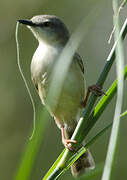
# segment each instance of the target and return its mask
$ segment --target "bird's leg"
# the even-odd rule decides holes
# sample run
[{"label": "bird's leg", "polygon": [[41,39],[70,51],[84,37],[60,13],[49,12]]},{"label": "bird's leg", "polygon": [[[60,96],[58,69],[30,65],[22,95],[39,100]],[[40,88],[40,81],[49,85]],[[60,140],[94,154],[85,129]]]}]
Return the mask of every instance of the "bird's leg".
[{"label": "bird's leg", "polygon": [[72,147],[72,143],[77,143],[77,141],[76,140],[68,139],[65,138],[64,127],[61,128],[62,142],[65,147],[66,148],[72,151],[73,151]]},{"label": "bird's leg", "polygon": [[83,102],[82,101],[82,106],[85,107],[87,103],[89,96],[91,92],[94,93],[95,96],[102,96],[103,94],[106,95],[104,91],[102,91],[101,87],[100,87],[96,85],[91,85],[93,86],[89,86],[87,92],[86,96]]}]

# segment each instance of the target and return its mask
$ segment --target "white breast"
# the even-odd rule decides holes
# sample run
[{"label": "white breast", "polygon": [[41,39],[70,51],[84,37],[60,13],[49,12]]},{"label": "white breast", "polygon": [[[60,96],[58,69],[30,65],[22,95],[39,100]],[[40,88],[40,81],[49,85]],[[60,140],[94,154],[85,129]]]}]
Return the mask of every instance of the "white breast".
[{"label": "white breast", "polygon": [[55,63],[56,57],[57,59],[59,53],[59,49],[48,44],[42,41],[39,44],[39,45],[33,56],[31,66],[31,70],[32,76],[34,79],[38,79],[38,76],[43,76],[43,73],[44,75],[46,71],[47,73],[47,69],[53,62],[54,61]]}]

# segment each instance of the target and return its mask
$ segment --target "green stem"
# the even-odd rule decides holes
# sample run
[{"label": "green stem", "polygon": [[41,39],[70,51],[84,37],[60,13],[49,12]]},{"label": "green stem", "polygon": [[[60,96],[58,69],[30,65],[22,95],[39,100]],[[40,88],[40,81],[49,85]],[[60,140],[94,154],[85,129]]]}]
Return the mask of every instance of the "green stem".
[{"label": "green stem", "polygon": [[126,111],[120,115],[122,116],[120,117],[125,117],[123,116],[127,115],[127,111]]},{"label": "green stem", "polygon": [[[87,124],[89,120],[89,116],[94,105],[97,99],[97,95],[96,97],[93,93],[90,97],[88,102],[83,113],[83,118],[79,121],[78,126],[77,126],[75,131],[72,137],[72,139],[78,140],[79,144],[81,143],[84,137],[82,138],[82,135],[86,126],[86,124]],[[115,42],[113,48],[112,48],[110,53],[107,59],[103,69],[97,81],[96,85],[102,87],[106,79],[108,74],[115,59],[115,50],[117,43],[118,42]],[[127,19],[126,19],[122,28],[120,34],[122,37],[124,39],[127,32]],[[79,138],[80,136],[81,138]]]},{"label": "green stem", "polygon": [[[89,117],[89,121],[87,125],[84,130],[84,134],[83,137],[85,138],[88,133],[92,128],[95,124],[105,109],[116,93],[117,89],[117,80],[115,80],[113,84],[111,86],[106,93],[107,95],[108,96],[103,96],[99,102],[98,103],[94,110],[92,112],[90,116]],[[127,66],[126,64],[124,71],[124,81],[127,77]],[[122,113],[121,117],[123,115]]]},{"label": "green stem", "polygon": [[[78,147],[81,142],[82,142],[84,138],[88,133],[90,129],[84,134],[85,131],[89,124],[89,116],[94,105],[97,99],[97,98],[93,93],[90,97],[88,102],[83,113],[83,118],[81,118],[73,134],[72,139],[78,140],[77,141],[78,143],[74,146]],[[97,81],[96,85],[102,87],[105,81],[113,63],[115,59],[115,50],[117,42],[115,42],[113,47],[109,55],[102,71],[100,74],[99,79]],[[58,165],[51,175],[47,178],[48,180],[55,179],[62,170],[66,167],[66,163],[68,160],[74,153],[66,149],[66,150]],[[126,19],[121,30],[120,34],[122,37],[124,39],[127,33],[127,19]]]},{"label": "green stem", "polygon": [[67,164],[66,168],[64,168],[64,169],[59,176],[59,177],[65,173],[77,159],[82,156],[93,143],[96,143],[94,142],[98,140],[97,139],[103,135],[112,125],[112,123],[111,123],[104,128],[98,133],[84,146],[75,153],[70,159]]},{"label": "green stem", "polygon": [[[87,126],[84,130],[84,138],[92,128],[102,114],[105,109],[116,93],[117,89],[117,80],[115,80],[113,84],[111,86],[106,93],[107,95],[108,96],[103,96],[94,109],[89,118],[89,122]],[[56,166],[58,167],[57,165],[63,155],[65,151],[65,148],[64,150],[60,155],[53,165],[48,172],[44,178],[45,180],[50,179],[54,179],[56,176],[58,179],[58,175],[60,178],[61,172],[62,172],[64,168],[56,168]],[[124,69],[124,81],[127,77],[127,64]],[[122,115],[124,114],[122,114],[121,117],[123,117]],[[54,170],[55,168],[55,172]],[[50,178],[49,176],[50,174]],[[67,162],[68,164],[68,161]],[[51,173],[52,172],[54,173]]]},{"label": "green stem", "polygon": [[118,84],[117,89],[117,95],[116,104],[113,121],[113,124],[110,137],[107,153],[104,169],[101,180],[110,180],[113,169],[114,162],[116,155],[116,151],[117,147],[119,130],[120,126],[120,116],[122,107],[123,99],[124,80],[123,72],[124,68],[124,55],[123,44],[120,36],[120,38],[119,39],[120,25],[120,20],[118,12],[118,0],[112,0],[114,13],[113,19],[114,27],[115,25],[114,39],[118,41],[116,49],[116,69]]}]

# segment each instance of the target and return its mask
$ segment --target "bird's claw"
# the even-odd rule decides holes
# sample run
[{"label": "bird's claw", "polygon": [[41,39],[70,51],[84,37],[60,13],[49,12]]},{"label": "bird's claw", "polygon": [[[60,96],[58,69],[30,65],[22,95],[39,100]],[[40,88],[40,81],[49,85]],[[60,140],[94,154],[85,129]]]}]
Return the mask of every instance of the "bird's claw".
[{"label": "bird's claw", "polygon": [[96,85],[91,85],[93,86],[89,86],[89,91],[93,93],[94,93],[95,96],[99,96],[106,95],[106,94],[103,90],[102,92],[102,88]]},{"label": "bird's claw", "polygon": [[74,151],[72,147],[72,142],[74,144],[78,142],[76,140],[66,139],[65,139],[61,142],[64,144],[65,148],[66,148],[71,151]]}]

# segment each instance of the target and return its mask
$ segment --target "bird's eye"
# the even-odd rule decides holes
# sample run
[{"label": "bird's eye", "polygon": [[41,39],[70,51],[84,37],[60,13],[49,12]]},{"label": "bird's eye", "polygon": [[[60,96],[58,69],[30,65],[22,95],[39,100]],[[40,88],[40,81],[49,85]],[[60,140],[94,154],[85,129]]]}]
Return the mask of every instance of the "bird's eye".
[{"label": "bird's eye", "polygon": [[47,21],[45,23],[44,21],[44,26],[47,27],[49,27],[50,23],[51,22]]}]

